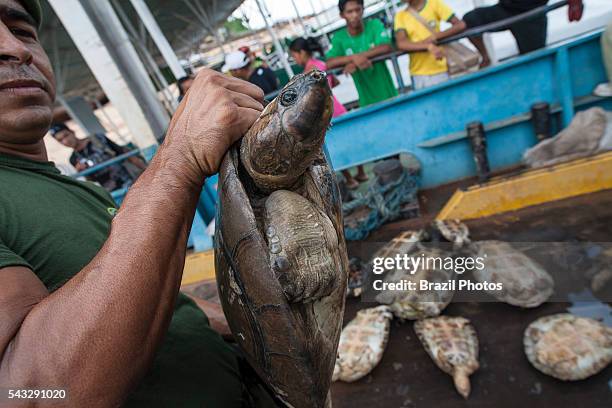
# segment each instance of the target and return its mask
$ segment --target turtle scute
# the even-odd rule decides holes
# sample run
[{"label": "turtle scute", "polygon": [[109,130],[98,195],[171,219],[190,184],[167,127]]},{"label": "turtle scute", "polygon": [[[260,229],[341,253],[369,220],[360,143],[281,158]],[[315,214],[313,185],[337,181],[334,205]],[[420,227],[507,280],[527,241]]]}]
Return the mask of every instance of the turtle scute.
[{"label": "turtle scute", "polygon": [[541,372],[561,380],[569,381],[585,379],[605,369],[612,361],[612,329],[595,320],[576,316],[566,313],[544,316],[531,323],[526,329],[524,335],[524,346],[527,357],[531,364]]},{"label": "turtle scute", "polygon": [[468,397],[471,389],[469,376],[479,368],[478,358],[479,348],[476,332],[468,319],[461,317],[438,316],[438,317],[421,320],[414,323],[414,330],[429,355],[440,369],[452,376],[457,390],[464,398]]}]

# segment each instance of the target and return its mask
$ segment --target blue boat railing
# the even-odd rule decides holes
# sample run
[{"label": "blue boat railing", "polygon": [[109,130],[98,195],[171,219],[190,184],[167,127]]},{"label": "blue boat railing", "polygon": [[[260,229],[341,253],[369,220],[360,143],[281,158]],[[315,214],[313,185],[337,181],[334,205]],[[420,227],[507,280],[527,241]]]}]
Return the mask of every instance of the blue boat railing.
[{"label": "blue boat railing", "polygon": [[[568,4],[568,0],[562,0],[553,4],[541,6],[520,14],[499,21],[469,29],[450,37],[438,41],[439,45],[447,44],[467,38],[479,36],[485,33],[501,30],[519,22],[527,20],[544,15],[550,12],[565,6]],[[382,62],[390,60],[398,86],[399,93],[405,93],[410,87],[405,86],[398,59],[400,57],[408,54],[411,52],[399,50],[395,50],[391,52],[370,59],[372,63]],[[342,74],[344,67],[338,67],[327,71],[328,74],[337,75]],[[265,99],[269,101],[273,100],[279,94],[280,90],[266,94]]]}]

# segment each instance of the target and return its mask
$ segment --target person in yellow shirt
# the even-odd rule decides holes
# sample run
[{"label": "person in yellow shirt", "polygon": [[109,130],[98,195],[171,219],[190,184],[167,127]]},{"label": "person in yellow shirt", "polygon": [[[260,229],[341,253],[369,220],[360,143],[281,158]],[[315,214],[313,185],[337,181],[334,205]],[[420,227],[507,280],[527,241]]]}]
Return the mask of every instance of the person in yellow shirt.
[{"label": "person in yellow shirt", "polygon": [[[446,81],[449,77],[448,72],[448,67],[443,48],[435,44],[438,41],[464,31],[466,26],[442,0],[406,0],[408,8],[396,14],[394,24],[397,46],[401,50],[410,51],[410,71],[415,89],[420,89]],[[444,31],[440,31],[440,25],[442,21],[450,22],[453,26]]]}]

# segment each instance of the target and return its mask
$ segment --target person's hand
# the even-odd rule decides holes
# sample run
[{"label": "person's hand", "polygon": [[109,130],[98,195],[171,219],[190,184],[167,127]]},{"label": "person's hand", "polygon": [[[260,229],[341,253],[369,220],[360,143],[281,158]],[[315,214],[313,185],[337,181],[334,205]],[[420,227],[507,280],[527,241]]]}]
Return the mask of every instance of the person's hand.
[{"label": "person's hand", "polygon": [[444,48],[439,47],[434,44],[430,44],[427,48],[430,53],[438,60],[440,60],[444,58],[445,57],[445,53],[443,49]]},{"label": "person's hand", "polygon": [[239,79],[230,77],[208,69],[204,69],[198,73],[192,86],[179,106],[171,121],[163,149],[172,153],[172,162],[176,161],[180,172],[192,182],[201,183],[206,177],[216,173],[223,157],[231,145],[244,135],[263,110],[264,93],[259,87]]},{"label": "person's hand", "polygon": [[360,70],[364,70],[369,68],[373,66],[371,62],[368,58],[364,56],[359,54],[354,54],[356,55],[351,56],[351,60],[354,65]]},{"label": "person's hand", "polygon": [[568,18],[570,22],[578,21],[581,20],[583,14],[584,8],[583,1],[581,0],[569,0],[568,9]]},{"label": "person's hand", "polygon": [[347,75],[350,75],[357,71],[357,67],[355,64],[351,63],[350,63],[346,65],[343,70],[343,73]]},{"label": "person's hand", "polygon": [[433,34],[421,42],[425,45],[428,46],[433,44],[434,46],[437,42],[437,34],[439,33],[435,33]]}]

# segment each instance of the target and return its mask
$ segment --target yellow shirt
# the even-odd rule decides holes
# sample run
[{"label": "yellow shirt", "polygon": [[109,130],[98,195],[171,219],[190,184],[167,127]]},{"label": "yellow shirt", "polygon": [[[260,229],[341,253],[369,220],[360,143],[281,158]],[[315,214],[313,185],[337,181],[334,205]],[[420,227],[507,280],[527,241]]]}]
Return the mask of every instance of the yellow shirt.
[{"label": "yellow shirt", "polygon": [[[446,59],[438,60],[429,52],[415,52],[410,54],[410,64],[409,68],[411,75],[434,75],[449,71],[448,70]],[[402,10],[396,14],[394,24],[395,31],[405,30],[410,41],[415,42],[423,41],[431,36],[431,32],[407,10]],[[445,4],[443,0],[426,0],[426,4],[419,13],[422,18],[427,21],[432,30],[436,32],[440,32],[440,22],[449,20],[454,14],[452,10]]]}]

